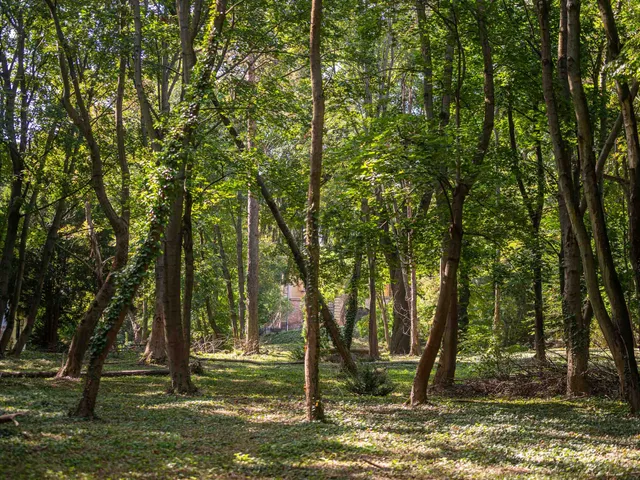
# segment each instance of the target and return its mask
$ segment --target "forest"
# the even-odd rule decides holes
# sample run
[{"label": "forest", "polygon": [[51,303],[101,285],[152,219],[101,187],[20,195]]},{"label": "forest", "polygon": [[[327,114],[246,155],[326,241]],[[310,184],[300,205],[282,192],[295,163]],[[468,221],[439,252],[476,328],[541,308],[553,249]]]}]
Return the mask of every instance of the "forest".
[{"label": "forest", "polygon": [[0,0],[0,479],[233,478],[640,478],[640,137],[638,133],[640,61],[640,1],[629,0]]}]

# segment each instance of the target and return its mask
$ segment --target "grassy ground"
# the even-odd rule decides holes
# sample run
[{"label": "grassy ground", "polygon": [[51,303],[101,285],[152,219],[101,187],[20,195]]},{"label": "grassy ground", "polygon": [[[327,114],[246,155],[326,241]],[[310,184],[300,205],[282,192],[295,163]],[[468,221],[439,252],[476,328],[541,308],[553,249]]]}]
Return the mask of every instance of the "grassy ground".
[{"label": "grassy ground", "polygon": [[[11,424],[0,425],[0,478],[22,479],[63,478],[95,479],[116,478],[418,478],[640,478],[640,419],[630,417],[624,404],[600,399],[567,400],[563,398],[532,399],[466,398],[432,397],[430,405],[413,410],[404,406],[415,367],[407,364],[390,365],[389,372],[398,390],[386,398],[361,398],[348,393],[337,378],[337,368],[323,363],[321,373],[329,423],[312,425],[304,422],[302,365],[256,365],[207,361],[205,374],[194,377],[201,394],[189,398],[166,394],[167,377],[126,377],[103,379],[97,412],[102,420],[91,422],[72,419],[66,415],[78,399],[82,383],[49,379],[0,379],[0,410],[26,412],[18,427]],[[58,365],[61,357],[36,355],[18,361],[0,360],[0,370],[51,369]],[[276,342],[268,345],[269,354],[251,358],[260,361],[286,360],[289,345]],[[110,359],[110,369],[136,368],[134,354],[124,353]],[[468,365],[463,364],[462,376],[469,375]]]}]

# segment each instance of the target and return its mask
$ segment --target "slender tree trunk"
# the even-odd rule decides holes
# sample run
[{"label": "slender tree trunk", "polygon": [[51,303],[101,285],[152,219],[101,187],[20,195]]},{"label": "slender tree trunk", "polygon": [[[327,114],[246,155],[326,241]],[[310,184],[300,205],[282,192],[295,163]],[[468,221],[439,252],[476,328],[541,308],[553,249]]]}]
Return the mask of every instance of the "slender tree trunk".
[{"label": "slender tree trunk", "polygon": [[155,364],[166,364],[167,359],[165,331],[164,300],[164,256],[160,253],[155,262],[155,295],[154,312],[151,332],[142,358],[140,363]]},{"label": "slender tree trunk", "polygon": [[389,327],[389,323],[387,307],[386,303],[384,299],[384,292],[378,295],[378,301],[381,311],[382,315],[385,340],[388,349],[390,350],[391,341]]},{"label": "slender tree trunk", "polygon": [[351,348],[353,336],[353,332],[355,327],[358,308],[358,287],[361,275],[363,254],[360,246],[358,245],[356,249],[352,274],[348,284],[346,304],[345,325],[343,331],[343,338],[348,349]]},{"label": "slender tree trunk", "polygon": [[248,215],[247,228],[248,232],[247,263],[247,311],[246,334],[245,353],[250,354],[259,353],[259,330],[258,307],[259,285],[259,201],[250,189],[248,196]]},{"label": "slender tree trunk", "polygon": [[219,250],[219,254],[221,261],[221,267],[227,291],[227,297],[229,308],[229,312],[233,336],[235,339],[239,338],[235,302],[232,281],[228,266],[226,254],[224,249],[222,235],[220,227],[216,224],[213,228]]},{"label": "slender tree trunk", "polygon": [[[294,237],[286,223],[264,180],[259,173],[255,176],[263,197],[288,245],[301,277],[305,283],[308,276],[308,268],[303,255]],[[324,325],[336,349],[342,360],[344,368],[349,372],[353,374],[357,373],[357,367],[349,351],[346,347],[341,336],[337,325],[320,292],[318,291],[320,311]],[[245,150],[245,146],[231,122],[221,109],[221,105],[214,95],[211,99],[222,122],[225,126],[236,144],[237,149],[241,152]]]},{"label": "slender tree trunk", "polygon": [[33,296],[29,304],[29,309],[24,330],[21,333],[13,349],[13,353],[19,357],[30,336],[35,323],[42,295],[43,286],[54,251],[55,246],[58,236],[58,232],[66,206],[66,201],[64,197],[57,204],[53,220],[49,228],[43,249],[39,269],[39,274]]},{"label": "slender tree trunk", "polygon": [[322,78],[320,44],[321,38],[322,0],[312,0],[310,38],[310,61],[313,108],[311,131],[310,174],[307,202],[306,230],[307,268],[308,273],[305,286],[306,326],[305,381],[307,420],[324,420],[324,411],[321,397],[319,379],[319,344],[320,340],[319,321],[319,222],[324,116],[324,96]]},{"label": "slender tree trunk", "polygon": [[458,322],[458,298],[457,277],[454,283],[451,299],[444,336],[443,345],[447,348],[443,348],[440,355],[439,364],[434,377],[434,384],[443,387],[452,385],[454,381],[457,362],[458,334],[459,329]]},{"label": "slender tree trunk", "polygon": [[243,234],[242,221],[244,209],[245,199],[241,192],[237,193],[239,213],[235,222],[234,220],[234,225],[236,233],[236,257],[238,277],[238,316],[240,335],[245,331],[245,314],[246,310],[245,283],[245,278],[243,244]]},{"label": "slender tree trunk", "polygon": [[579,79],[579,65],[575,56],[576,47],[575,43],[579,40],[579,22],[576,23],[577,6],[575,2],[571,2],[571,8],[564,8],[564,0],[560,11],[570,11],[569,17],[573,17],[568,30],[572,48],[568,48],[568,56],[571,60],[573,71],[570,75],[572,95],[576,94],[575,105],[576,117],[580,126],[579,136],[584,187],[601,268],[602,274],[610,300],[614,321],[609,317],[601,295],[595,261],[589,237],[576,199],[569,159],[562,135],[554,92],[551,56],[551,46],[549,28],[549,0],[539,0],[537,5],[542,41],[541,46],[543,91],[547,108],[547,116],[558,172],[559,186],[563,196],[571,224],[579,246],[590,302],[613,356],[620,379],[621,392],[628,401],[633,412],[640,410],[640,392],[637,366],[631,340],[631,349],[628,341],[630,325],[624,325],[625,319],[628,323],[628,312],[621,311],[622,306],[626,311],[626,305],[620,305],[619,296],[615,291],[614,271],[610,269],[611,255],[608,245],[600,201],[597,192],[597,181],[591,154],[587,149],[590,137],[590,129],[585,128],[588,124],[588,117],[584,107],[584,96]]},{"label": "slender tree trunk", "polygon": [[377,317],[376,306],[377,293],[376,292],[376,261],[375,254],[372,248],[368,247],[367,252],[369,275],[369,311],[368,334],[369,356],[372,359],[376,359],[380,357],[378,342]]},{"label": "slender tree trunk", "polygon": [[23,218],[23,223],[20,238],[18,262],[18,268],[14,278],[14,285],[9,310],[9,314],[5,331],[0,340],[0,358],[4,355],[12,336],[14,329],[16,332],[16,342],[19,338],[20,332],[20,325],[16,323],[17,313],[22,287],[26,262],[26,247],[30,223],[31,213],[35,208],[39,190],[38,186],[36,186],[29,202],[26,213]]},{"label": "slender tree trunk", "polygon": [[184,284],[183,321],[183,334],[187,350],[190,351],[192,336],[191,330],[192,310],[192,303],[194,284],[194,263],[193,242],[192,211],[193,199],[190,192],[186,190],[185,197],[185,208],[182,227],[184,257],[185,269]]},{"label": "slender tree trunk", "polygon": [[[638,132],[637,119],[633,104],[634,98],[628,83],[623,77],[618,76],[615,83],[619,102],[621,106],[621,113],[623,118],[626,142],[629,179],[629,233],[630,255],[636,288],[636,294],[640,294],[640,164],[640,143]],[[618,32],[613,11],[610,0],[598,0],[599,7],[608,42],[609,60],[616,61],[621,54],[622,46]]]},{"label": "slender tree trunk", "polygon": [[146,296],[143,298],[142,309],[142,327],[141,338],[142,342],[147,342],[149,335],[149,325],[148,321],[149,319],[148,302]]},{"label": "slender tree trunk", "polygon": [[483,0],[476,1],[479,38],[482,51],[484,71],[484,114],[482,130],[477,147],[472,160],[475,171],[465,180],[458,178],[451,197],[451,222],[449,230],[450,236],[447,259],[435,314],[428,341],[417,368],[411,392],[410,403],[414,405],[422,404],[426,401],[429,378],[442,340],[457,283],[457,272],[462,246],[462,218],[464,202],[478,174],[478,168],[482,163],[489,145],[494,126],[495,104],[492,53],[486,30],[485,5]]},{"label": "slender tree trunk", "polygon": [[535,358],[540,362],[546,362],[546,351],[544,329],[543,300],[542,283],[542,261],[539,242],[536,238],[535,242],[539,245],[534,246],[534,264],[533,269],[534,291],[534,303],[535,325],[535,338],[534,342],[535,350]]},{"label": "slender tree trunk", "polygon": [[585,319],[582,312],[581,272],[580,255],[578,246],[571,225],[563,198],[560,194],[558,198],[562,243],[562,285],[564,322],[567,356],[567,395],[580,395],[588,393],[588,383],[587,374],[589,354],[589,326],[585,324]]}]

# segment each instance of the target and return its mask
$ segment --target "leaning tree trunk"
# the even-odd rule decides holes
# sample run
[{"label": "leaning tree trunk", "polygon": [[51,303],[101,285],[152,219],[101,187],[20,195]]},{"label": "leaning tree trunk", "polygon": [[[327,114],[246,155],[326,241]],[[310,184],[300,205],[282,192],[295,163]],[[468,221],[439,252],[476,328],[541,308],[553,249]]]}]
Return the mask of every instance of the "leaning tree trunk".
[{"label": "leaning tree trunk", "polygon": [[452,201],[452,221],[449,229],[450,237],[448,244],[447,255],[441,278],[440,290],[434,318],[427,343],[418,365],[412,389],[410,401],[412,405],[422,404],[426,401],[428,381],[443,338],[451,307],[456,299],[454,298],[457,273],[462,245],[462,216],[464,201],[468,192],[468,187],[463,184],[456,187]]},{"label": "leaning tree trunk", "polygon": [[410,402],[413,406],[426,402],[429,378],[441,343],[455,291],[457,280],[457,272],[462,246],[462,218],[464,202],[478,174],[479,167],[484,160],[489,144],[494,125],[495,105],[492,52],[486,30],[485,6],[483,0],[478,0],[476,4],[479,36],[482,51],[484,70],[484,115],[481,135],[472,162],[474,170],[466,180],[458,179],[451,198],[451,214],[450,237],[446,262],[435,314],[428,341],[417,368],[411,392]]},{"label": "leaning tree trunk", "polygon": [[541,36],[542,82],[550,134],[552,141],[558,174],[559,185],[580,251],[590,302],[596,317],[614,358],[620,381],[621,392],[628,401],[633,412],[640,410],[640,382],[631,339],[631,347],[629,341],[630,325],[622,325],[625,332],[619,329],[621,323],[628,319],[628,314],[621,310],[618,296],[615,291],[615,271],[610,270],[611,252],[607,248],[608,241],[606,237],[602,207],[597,191],[597,181],[591,153],[587,148],[590,138],[589,120],[585,108],[584,96],[579,79],[579,65],[574,54],[579,37],[579,23],[576,18],[577,6],[575,2],[571,2],[571,8],[566,8],[563,0],[561,13],[570,12],[572,30],[569,29],[572,48],[568,57],[572,59],[572,94],[576,94],[575,106],[576,116],[581,132],[580,140],[583,181],[598,253],[598,259],[601,264],[602,274],[610,298],[614,321],[610,318],[601,295],[595,260],[589,235],[576,200],[576,191],[573,181],[569,158],[562,134],[555,97],[551,57],[551,49],[548,0],[539,0],[537,5]]},{"label": "leaning tree trunk", "polygon": [[391,329],[390,350],[390,354],[406,354],[410,352],[410,335],[411,325],[409,307],[407,300],[406,288],[403,275],[400,256],[397,247],[393,245],[389,236],[388,227],[385,227],[381,241],[390,276],[390,283],[393,300],[393,320]]},{"label": "leaning tree trunk", "polygon": [[458,321],[459,317],[458,302],[457,274],[453,287],[453,291],[451,299],[443,341],[443,347],[441,351],[438,368],[434,377],[434,385],[445,387],[452,385],[454,381],[457,362],[457,355],[459,327]]},{"label": "leaning tree trunk", "polygon": [[[285,221],[264,180],[259,173],[255,176],[262,195],[288,245],[301,277],[305,283],[308,276],[308,268],[303,255],[291,231]],[[323,323],[343,363],[344,368],[349,372],[353,374],[357,373],[357,367],[341,336],[337,325],[320,292],[318,292],[319,296],[319,302]],[[214,95],[211,100],[214,105],[221,120],[232,137],[237,148],[241,152],[245,150],[245,146],[239,136],[237,131],[229,119],[224,113],[218,101]]]}]

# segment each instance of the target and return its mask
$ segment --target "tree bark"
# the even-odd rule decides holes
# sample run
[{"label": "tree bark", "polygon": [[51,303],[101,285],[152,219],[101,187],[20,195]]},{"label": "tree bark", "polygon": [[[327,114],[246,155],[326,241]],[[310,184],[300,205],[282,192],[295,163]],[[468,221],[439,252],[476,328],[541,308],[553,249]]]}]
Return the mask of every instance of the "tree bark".
[{"label": "tree bark", "polygon": [[19,356],[27,342],[30,336],[35,323],[42,295],[43,286],[54,251],[55,246],[58,236],[58,232],[66,206],[66,200],[63,195],[62,199],[58,201],[53,219],[48,231],[41,257],[37,281],[33,296],[29,304],[29,309],[25,326],[18,339],[12,351],[14,355]]},{"label": "tree bark", "polygon": [[428,341],[417,368],[411,392],[410,403],[414,405],[422,404],[426,401],[429,378],[442,340],[457,282],[457,273],[462,245],[462,218],[464,202],[478,174],[479,168],[483,161],[488,148],[494,125],[495,105],[492,52],[486,31],[485,5],[483,0],[476,1],[479,38],[482,51],[484,70],[484,115],[482,129],[476,150],[472,160],[474,171],[464,179],[458,178],[451,198],[451,222],[449,230],[450,238],[446,262],[435,314]]},{"label": "tree bark", "polygon": [[246,296],[245,295],[245,278],[243,244],[243,222],[242,220],[243,216],[245,199],[241,192],[238,192],[237,196],[238,200],[238,206],[239,210],[237,218],[234,222],[235,231],[236,233],[236,258],[238,277],[238,318],[240,334],[245,331]]},{"label": "tree bark", "polygon": [[305,286],[306,330],[305,369],[305,381],[307,421],[324,420],[324,411],[320,392],[319,373],[319,350],[320,346],[319,315],[319,258],[320,254],[319,241],[319,222],[324,116],[324,94],[323,89],[320,45],[321,41],[322,0],[312,0],[310,36],[310,63],[313,106],[311,129],[310,173],[307,206],[305,243],[307,252],[307,275]]},{"label": "tree bark", "polygon": [[459,329],[458,320],[458,298],[457,277],[454,282],[451,299],[444,336],[443,344],[447,348],[443,348],[440,355],[439,364],[434,377],[434,385],[445,387],[452,385],[454,381],[457,362],[458,334]]},{"label": "tree bark", "polygon": [[[637,301],[640,301],[640,164],[640,143],[638,132],[637,119],[633,103],[634,97],[627,81],[620,77],[616,77],[616,89],[623,120],[626,140],[629,183],[629,202],[628,206],[629,220],[629,233],[630,255],[636,288]],[[609,57],[609,61],[616,61],[621,53],[622,47],[610,0],[597,0],[607,38]]]},{"label": "tree bark", "polygon": [[589,354],[589,325],[585,323],[585,319],[582,313],[581,268],[579,248],[574,234],[571,225],[563,198],[560,194],[558,198],[562,244],[562,286],[564,323],[567,357],[567,395],[573,396],[589,393],[587,374]]},{"label": "tree bark", "polygon": [[233,337],[237,339],[239,336],[233,287],[230,272],[228,266],[226,254],[224,249],[222,235],[220,227],[216,224],[213,228],[218,246],[222,272],[226,287],[228,304]]},{"label": "tree bark", "polygon": [[143,356],[140,363],[145,364],[166,364],[167,360],[165,330],[164,299],[164,256],[160,253],[155,262],[155,294],[154,313],[151,331]]},{"label": "tree bark", "polygon": [[248,218],[247,225],[248,235],[247,258],[247,311],[246,334],[245,353],[250,354],[259,353],[259,330],[258,307],[259,285],[259,201],[251,190],[248,193]]},{"label": "tree bark", "polygon": [[[360,246],[358,245],[356,249],[352,274],[348,283],[346,304],[345,323],[343,331],[343,336],[346,347],[350,349],[351,347],[358,309],[358,286],[361,275],[363,254]],[[359,238],[356,242],[360,242]]]},{"label": "tree bark", "polygon": [[193,241],[192,212],[193,200],[191,192],[186,191],[185,196],[185,205],[182,228],[184,257],[185,270],[184,283],[184,298],[182,314],[183,320],[182,326],[184,339],[187,351],[190,351],[192,338],[191,326],[192,320],[192,303],[194,284],[194,264]]},{"label": "tree bark", "polygon": [[[542,41],[541,46],[543,91],[546,105],[550,137],[551,135],[558,172],[559,187],[564,199],[571,225],[577,240],[583,265],[590,302],[613,356],[620,379],[621,392],[628,401],[633,412],[640,410],[640,393],[637,366],[633,352],[633,347],[629,348],[628,333],[619,330],[620,322],[629,316],[620,310],[619,298],[617,294],[610,298],[614,321],[610,318],[603,301],[600,290],[595,260],[589,237],[576,198],[569,158],[561,131],[553,84],[549,22],[549,0],[538,0],[537,6]],[[590,131],[583,102],[584,96],[579,79],[579,67],[576,72],[576,40],[579,40],[579,20],[576,24],[577,5],[573,1],[569,9],[569,2],[562,1],[562,10],[567,10],[572,18],[569,24],[573,29],[568,35],[572,48],[568,48],[568,56],[571,60],[573,72],[569,74],[570,81],[573,85],[571,94],[576,96],[574,108],[578,120],[583,182],[597,249],[603,277],[608,294],[612,286],[612,276],[616,274],[608,268],[611,257],[608,245],[600,201],[597,191],[597,183],[592,155],[586,148],[589,143]],[[630,324],[624,329],[630,331]]]}]

